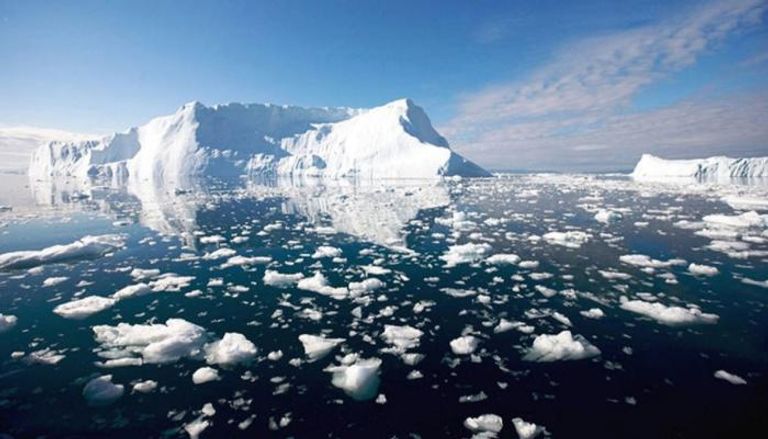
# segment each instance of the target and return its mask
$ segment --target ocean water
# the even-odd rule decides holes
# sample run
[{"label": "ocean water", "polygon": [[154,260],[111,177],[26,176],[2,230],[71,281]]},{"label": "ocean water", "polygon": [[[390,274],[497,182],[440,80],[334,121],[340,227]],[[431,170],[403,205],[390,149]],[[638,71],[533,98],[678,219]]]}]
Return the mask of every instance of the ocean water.
[{"label": "ocean water", "polygon": [[[504,422],[498,437],[518,437],[513,418],[536,424],[538,437],[751,437],[768,427],[768,221],[766,185],[638,182],[619,177],[579,175],[508,175],[498,179],[367,183],[355,182],[210,182],[174,187],[112,187],[6,179],[0,202],[13,208],[0,212],[0,254],[74,243],[86,236],[116,235],[116,247],[55,262],[0,268],[0,314],[16,316],[15,324],[0,333],[0,431],[13,437],[186,437],[197,428],[200,437],[469,437],[480,432],[465,426],[466,419],[492,413]],[[140,328],[132,325],[163,324],[178,318],[203,328],[199,340],[145,333],[120,346],[101,343],[93,327]],[[58,306],[86,296],[108,297],[122,288],[144,282],[151,292],[117,301],[110,307],[74,320],[53,311]],[[228,333],[241,333],[257,350],[224,364],[205,358],[210,345]],[[107,374],[123,393],[101,404],[83,394],[88,381]],[[325,356],[311,360],[298,337],[303,333],[341,339]],[[422,333],[405,349],[394,349],[384,333],[388,325],[414,328]],[[380,366],[367,376],[352,366],[341,389],[333,374],[362,359],[380,359]],[[195,385],[191,375],[204,365],[218,369],[219,380]],[[477,345],[457,354],[450,343],[461,336],[471,336]],[[277,285],[265,281],[267,271],[298,275]],[[714,375],[723,370],[747,381],[738,385]],[[151,380],[158,385],[148,393],[135,390],[132,385]],[[638,314],[627,303],[650,305],[656,314]],[[692,273],[690,263],[716,268],[716,273]],[[127,358],[134,364],[110,368],[108,360]],[[296,282],[321,273],[326,282]],[[162,281],[187,276],[175,289]],[[595,219],[600,210],[612,213],[607,223]],[[547,336],[559,334],[564,344],[553,346]]]}]

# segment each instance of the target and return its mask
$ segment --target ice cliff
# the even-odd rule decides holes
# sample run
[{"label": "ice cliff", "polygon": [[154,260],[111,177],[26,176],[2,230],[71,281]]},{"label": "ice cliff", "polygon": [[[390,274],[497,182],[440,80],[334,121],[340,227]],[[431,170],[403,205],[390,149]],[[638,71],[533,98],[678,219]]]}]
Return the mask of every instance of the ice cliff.
[{"label": "ice cliff", "polygon": [[768,178],[768,157],[740,158],[732,158],[721,156],[700,159],[680,160],[668,160],[649,154],[643,154],[631,175],[636,178],[691,177],[701,179],[712,179],[716,180],[734,178]]},{"label": "ice cliff", "polygon": [[159,117],[142,126],[96,140],[75,142],[49,142],[39,147],[32,156],[29,172],[33,178],[64,176],[88,179],[174,183],[181,184],[189,177],[251,175],[383,178],[425,178],[441,176],[489,176],[488,172],[452,151],[447,142],[432,126],[424,110],[408,99],[401,99],[376,108],[364,110],[345,108],[306,108],[265,104],[231,104],[208,107],[196,102],[186,104],[170,116]]}]

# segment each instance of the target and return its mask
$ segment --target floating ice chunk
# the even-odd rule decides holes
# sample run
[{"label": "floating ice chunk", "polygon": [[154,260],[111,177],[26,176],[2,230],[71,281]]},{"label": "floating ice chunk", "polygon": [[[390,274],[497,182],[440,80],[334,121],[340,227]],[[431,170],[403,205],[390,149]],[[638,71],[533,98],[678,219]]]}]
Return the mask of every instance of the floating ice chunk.
[{"label": "floating ice chunk", "polygon": [[23,269],[48,264],[61,263],[84,259],[91,259],[99,257],[123,247],[125,242],[124,235],[108,234],[109,235],[86,236],[75,242],[63,245],[56,245],[35,251],[17,251],[0,254],[0,269]]},{"label": "floating ice chunk", "polygon": [[349,294],[348,288],[340,287],[330,287],[326,278],[321,272],[316,272],[312,277],[302,279],[297,283],[297,288],[304,290],[315,292],[319,294],[326,295],[338,300],[341,300],[347,298]]},{"label": "floating ice chunk", "polygon": [[218,370],[208,366],[204,366],[197,369],[192,375],[192,380],[194,384],[202,384],[220,379],[218,372]]},{"label": "floating ice chunk", "polygon": [[226,238],[220,235],[212,235],[210,236],[202,236],[199,240],[201,244],[219,244],[225,242],[226,242]]},{"label": "floating ice chunk", "polygon": [[719,316],[715,314],[704,313],[696,307],[685,308],[676,306],[667,306],[657,302],[652,303],[641,300],[629,300],[625,297],[621,297],[621,308],[631,312],[637,313],[653,319],[663,324],[673,326],[677,325],[698,324],[712,324],[717,323]]},{"label": "floating ice chunk", "polygon": [[646,268],[666,268],[675,265],[684,265],[687,261],[677,258],[664,261],[653,259],[646,255],[638,254],[631,254],[629,255],[623,255],[619,257],[620,261],[626,264]]},{"label": "floating ice chunk", "polygon": [[204,328],[182,319],[168,319],[165,324],[141,324],[133,325],[122,323],[115,326],[105,325],[97,325],[92,328],[97,342],[101,344],[102,348],[107,349],[116,356],[124,357],[138,356],[146,363],[163,363],[174,362],[184,357],[195,357],[199,355],[206,340],[206,334]]},{"label": "floating ice chunk", "polygon": [[239,363],[246,363],[252,360],[255,356],[257,352],[256,346],[242,334],[238,333],[225,333],[222,339],[213,342],[205,346],[205,356],[208,364],[220,364],[225,366],[232,365]]},{"label": "floating ice chunk", "polygon": [[65,318],[72,319],[83,319],[111,307],[117,302],[115,299],[98,296],[89,296],[84,298],[61,304],[55,307],[53,312]]},{"label": "floating ice chunk", "polygon": [[535,338],[532,346],[523,358],[525,361],[544,362],[548,362],[566,360],[577,360],[590,358],[600,354],[600,350],[583,337],[579,335],[574,336],[567,330],[555,335],[540,335]]},{"label": "floating ice chunk", "polygon": [[131,277],[137,280],[142,280],[156,277],[160,275],[160,269],[148,269],[134,268],[130,273]]},{"label": "floating ice chunk", "polygon": [[499,322],[494,328],[494,333],[503,333],[511,330],[516,329],[521,332],[526,333],[532,333],[534,329],[533,327],[525,324],[525,323],[517,321],[509,321],[502,318]]},{"label": "floating ice chunk", "polygon": [[112,375],[103,375],[89,381],[85,386],[82,393],[89,405],[96,406],[103,406],[111,404],[121,397],[124,392],[124,386],[121,384],[116,384],[112,383]]},{"label": "floating ice chunk", "polygon": [[283,274],[273,270],[267,270],[265,272],[263,279],[265,285],[278,287],[279,288],[284,288],[289,286],[294,285],[304,278],[303,274],[299,273],[289,274]]},{"label": "floating ice chunk", "polygon": [[261,256],[248,257],[240,255],[235,256],[231,257],[223,264],[221,266],[222,269],[231,267],[236,266],[244,266],[261,265],[269,263],[272,259],[271,257]]},{"label": "floating ice chunk", "polygon": [[445,267],[452,267],[461,264],[474,262],[482,258],[491,251],[491,246],[485,243],[475,244],[477,243],[466,243],[468,244],[450,246],[447,252],[439,258],[445,261]]},{"label": "floating ice chunk", "polygon": [[133,297],[141,296],[152,292],[152,290],[147,284],[143,283],[137,283],[139,284],[129,285],[124,287],[112,294],[111,298],[117,300],[121,300]]},{"label": "floating ice chunk", "polygon": [[424,335],[422,331],[407,325],[403,326],[389,325],[385,325],[385,329],[381,335],[385,342],[392,346],[392,352],[400,354],[408,350],[419,346],[421,336]]},{"label": "floating ice chunk", "polygon": [[564,246],[568,248],[579,248],[591,238],[591,235],[581,231],[569,231],[565,232],[549,232],[543,235],[542,238],[549,243],[552,244]]},{"label": "floating ice chunk", "polygon": [[133,392],[145,393],[149,393],[153,391],[157,388],[158,384],[155,380],[147,380],[146,381],[142,381],[134,384],[132,387]]},{"label": "floating ice chunk", "polygon": [[513,265],[518,263],[522,259],[518,255],[512,254],[495,254],[485,259],[487,263],[495,265]]},{"label": "floating ice chunk", "polygon": [[626,273],[610,270],[598,270],[602,277],[606,279],[613,280],[613,279],[624,280],[630,279],[632,276]]},{"label": "floating ice chunk", "polygon": [[350,365],[332,366],[325,369],[333,374],[331,383],[336,387],[341,389],[349,396],[356,400],[367,400],[375,397],[378,391],[380,381],[379,376],[379,371],[382,361],[378,358],[372,358],[368,359],[359,359]]},{"label": "floating ice chunk", "polygon": [[7,315],[0,313],[0,333],[8,331],[16,325],[18,321],[17,317],[14,315]]},{"label": "floating ice chunk", "polygon": [[331,246],[319,246],[311,257],[314,259],[331,258],[338,257],[342,255],[341,249]]},{"label": "floating ice chunk", "polygon": [[544,431],[544,428],[539,426],[534,423],[526,422],[521,417],[517,417],[512,420],[515,430],[517,434],[520,439],[532,439],[534,438]]},{"label": "floating ice chunk", "polygon": [[237,252],[234,249],[223,247],[212,252],[204,254],[202,259],[209,260],[215,260],[219,259],[228,258],[235,256]]},{"label": "floating ice chunk", "polygon": [[618,212],[612,210],[604,209],[600,209],[594,216],[595,220],[602,223],[607,224],[619,221],[623,218],[622,214]]},{"label": "floating ice chunk", "polygon": [[729,227],[739,229],[744,229],[754,227],[765,227],[768,223],[768,215],[761,215],[754,211],[750,211],[739,215],[714,214],[705,216],[702,220],[709,224],[717,226]]},{"label": "floating ice chunk", "polygon": [[541,294],[545,297],[549,298],[553,297],[557,294],[557,290],[541,285],[536,285],[534,288]]},{"label": "floating ice chunk", "polygon": [[539,264],[539,262],[534,260],[523,260],[517,265],[521,268],[526,269],[534,269],[538,268]]},{"label": "floating ice chunk", "polygon": [[459,298],[469,297],[477,295],[477,291],[465,289],[449,288],[442,288],[440,291],[452,297]]},{"label": "floating ice chunk", "polygon": [[473,353],[477,348],[479,344],[479,340],[475,337],[471,335],[465,335],[452,340],[449,342],[452,352],[456,355],[468,355]]},{"label": "floating ice chunk", "polygon": [[477,417],[469,417],[465,419],[464,426],[472,432],[478,435],[478,437],[486,437],[484,438],[497,437],[503,428],[503,421],[500,416],[493,414],[484,414]]},{"label": "floating ice chunk", "polygon": [[167,273],[154,280],[149,283],[149,287],[156,292],[177,292],[184,288],[188,287],[195,278],[194,276],[181,276],[171,273]]},{"label": "floating ice chunk", "polygon": [[191,439],[198,439],[205,429],[207,429],[210,425],[209,421],[208,421],[201,416],[188,423],[184,425],[184,429],[187,433]]},{"label": "floating ice chunk", "polygon": [[305,352],[310,361],[315,361],[326,356],[337,346],[345,341],[345,338],[325,338],[325,336],[319,335],[321,336],[306,334],[301,334],[298,338],[302,344]]},{"label": "floating ice chunk", "polygon": [[44,280],[42,285],[45,287],[51,287],[59,284],[69,279],[68,277],[49,277]]},{"label": "floating ice chunk", "polygon": [[719,271],[716,267],[700,264],[691,263],[688,268],[689,272],[695,275],[704,276],[713,276],[718,275]]},{"label": "floating ice chunk", "polygon": [[376,278],[369,278],[359,282],[351,282],[348,286],[349,292],[354,296],[358,296],[362,294],[369,293],[373,292],[385,286],[384,282]]},{"label": "floating ice chunk", "polygon": [[271,361],[278,361],[283,357],[283,353],[281,349],[276,351],[271,351],[267,356],[267,358]]},{"label": "floating ice chunk", "polygon": [[728,372],[724,370],[719,370],[714,373],[714,377],[728,382],[734,385],[743,385],[748,384],[746,380],[739,376]]},{"label": "floating ice chunk", "polygon": [[594,319],[598,319],[603,318],[605,314],[604,313],[600,308],[591,308],[591,309],[583,311],[579,311],[581,315],[587,318]]}]

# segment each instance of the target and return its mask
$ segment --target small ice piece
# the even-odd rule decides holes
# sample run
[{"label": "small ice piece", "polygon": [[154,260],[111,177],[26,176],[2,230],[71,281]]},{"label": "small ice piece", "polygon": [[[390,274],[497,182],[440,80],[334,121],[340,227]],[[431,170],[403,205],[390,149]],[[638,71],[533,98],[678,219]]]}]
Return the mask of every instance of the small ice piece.
[{"label": "small ice piece", "polygon": [[587,318],[594,319],[598,319],[603,318],[605,314],[604,313],[600,308],[592,308],[588,310],[580,311],[581,315]]},{"label": "small ice piece", "polygon": [[184,288],[187,288],[195,278],[194,276],[181,276],[171,273],[167,273],[149,283],[149,287],[156,292],[177,292]]},{"label": "small ice piece", "polygon": [[248,257],[240,255],[236,255],[231,257],[224,263],[219,267],[223,269],[236,266],[246,267],[254,265],[262,265],[271,262],[272,258],[265,256],[258,256]]},{"label": "small ice piece", "polygon": [[329,286],[326,277],[319,271],[315,273],[313,277],[301,279],[297,284],[297,288],[308,291],[316,292],[316,293],[329,296],[335,299],[340,300],[347,298],[349,294],[348,289],[343,287],[333,287]]},{"label": "small ice piece", "polygon": [[153,391],[157,388],[158,384],[155,380],[148,380],[135,383],[132,388],[133,392],[145,393],[149,393]]},{"label": "small ice piece", "polygon": [[666,268],[675,265],[683,265],[687,262],[682,259],[672,259],[664,261],[653,259],[646,255],[638,254],[632,254],[628,255],[623,255],[619,257],[620,261],[626,264],[646,268]]},{"label": "small ice piece", "polygon": [[465,335],[452,340],[449,342],[452,352],[456,355],[468,355],[473,353],[477,348],[479,344],[479,340],[475,337],[471,335]]},{"label": "small ice piece", "polygon": [[457,265],[474,262],[486,256],[491,250],[491,245],[484,243],[477,244],[475,243],[468,243],[461,245],[452,245],[445,254],[439,257],[445,262],[445,267],[452,267]]},{"label": "small ice piece", "polygon": [[520,439],[532,439],[534,438],[544,431],[544,429],[534,423],[526,422],[521,417],[517,417],[512,420],[515,429],[517,434]]},{"label": "small ice piece", "polygon": [[84,298],[61,304],[55,307],[53,312],[67,319],[84,319],[94,314],[109,308],[113,306],[116,302],[116,299],[98,296],[89,296]]},{"label": "small ice piece", "polygon": [[203,244],[218,244],[226,242],[226,238],[220,235],[212,235],[210,236],[204,236],[200,237],[200,243]]},{"label": "small ice piece", "polygon": [[225,333],[221,340],[216,341],[205,346],[206,363],[210,364],[231,365],[250,362],[255,356],[257,352],[256,346],[242,334],[238,333]]},{"label": "small ice piece", "polygon": [[62,263],[76,260],[96,258],[123,247],[125,242],[125,236],[114,234],[93,236],[89,235],[69,244],[56,245],[35,251],[17,251],[0,254],[0,269],[25,269],[47,264]]},{"label": "small ice piece", "polygon": [[716,276],[719,272],[718,268],[702,264],[691,263],[688,268],[688,271],[693,274],[699,276]]},{"label": "small ice piece", "polygon": [[379,371],[382,361],[378,358],[372,358],[368,359],[359,359],[350,365],[332,366],[325,369],[333,374],[331,383],[336,387],[341,389],[349,396],[356,400],[366,400],[374,398],[377,394],[380,382],[379,375]]},{"label": "small ice piece", "polygon": [[403,353],[408,350],[419,346],[420,338],[424,333],[420,330],[407,325],[402,326],[390,325],[385,325],[385,329],[381,335],[385,342],[392,346],[393,353]]},{"label": "small ice piece", "polygon": [[283,357],[283,353],[281,349],[276,351],[271,351],[267,356],[267,358],[271,361],[278,361]]},{"label": "small ice piece", "polygon": [[82,393],[89,405],[96,406],[103,406],[111,404],[121,397],[124,392],[124,386],[120,384],[116,384],[112,383],[112,375],[104,375],[90,380],[85,386]]},{"label": "small ice piece", "polygon": [[14,315],[8,315],[0,313],[0,333],[8,331],[14,327],[18,323],[18,318]]},{"label": "small ice piece", "polygon": [[51,287],[59,284],[69,279],[68,277],[49,277],[44,280],[42,285],[45,287]]},{"label": "small ice piece", "polygon": [[202,258],[205,260],[215,260],[219,259],[228,258],[235,256],[237,252],[233,249],[225,247],[221,247],[214,251],[204,254]]},{"label": "small ice piece", "polygon": [[325,338],[325,336],[319,335],[301,334],[298,338],[302,344],[305,352],[310,361],[315,361],[326,356],[338,345],[346,340],[343,338]]},{"label": "small ice piece", "polygon": [[283,274],[276,271],[267,269],[265,272],[263,279],[264,284],[270,286],[274,286],[279,288],[283,288],[288,287],[297,283],[304,278],[303,274],[299,273],[289,274]]},{"label": "small ice piece", "polygon": [[518,255],[512,254],[505,254],[501,253],[499,254],[495,254],[487,258],[486,257],[486,262],[493,265],[514,265],[518,263],[521,259]]},{"label": "small ice piece", "polygon": [[718,370],[714,373],[714,377],[728,382],[734,385],[743,385],[748,384],[746,380],[739,376],[728,372],[724,370]]},{"label": "small ice piece", "polygon": [[715,314],[704,313],[697,308],[692,307],[686,308],[675,306],[667,306],[657,302],[652,303],[641,300],[630,300],[622,296],[621,301],[621,308],[625,310],[646,316],[655,320],[663,324],[671,326],[693,324],[712,324],[717,323],[719,316]]},{"label": "small ice piece", "polygon": [[567,330],[555,335],[537,335],[531,347],[523,358],[525,361],[542,362],[548,362],[566,360],[577,360],[590,358],[600,354],[600,350],[580,335],[572,336],[572,332]]},{"label": "small ice piece", "polygon": [[198,439],[202,432],[209,427],[210,423],[201,416],[194,420],[185,425],[184,424],[184,429],[188,434],[191,439]]},{"label": "small ice piece", "polygon": [[472,432],[477,434],[481,437],[497,437],[503,428],[503,421],[500,416],[493,414],[484,414],[479,416],[466,418],[463,425]]},{"label": "small ice piece", "polygon": [[607,224],[619,221],[623,218],[622,214],[618,212],[612,210],[606,209],[600,209],[594,216],[595,220],[604,224]]},{"label": "small ice piece", "polygon": [[557,231],[544,234],[542,238],[550,244],[559,245],[569,248],[579,248],[591,238],[591,235],[581,231],[555,232]]},{"label": "small ice piece", "polygon": [[112,294],[111,298],[118,300],[122,300],[127,298],[136,297],[151,293],[152,289],[148,285],[144,283],[137,283],[139,284],[129,285],[124,287]]},{"label": "small ice piece", "polygon": [[194,384],[201,384],[221,379],[219,378],[218,370],[207,366],[198,368],[192,375],[192,380]]},{"label": "small ice piece", "polygon": [[312,256],[313,259],[332,258],[338,257],[342,255],[341,249],[331,246],[319,246],[316,250]]}]

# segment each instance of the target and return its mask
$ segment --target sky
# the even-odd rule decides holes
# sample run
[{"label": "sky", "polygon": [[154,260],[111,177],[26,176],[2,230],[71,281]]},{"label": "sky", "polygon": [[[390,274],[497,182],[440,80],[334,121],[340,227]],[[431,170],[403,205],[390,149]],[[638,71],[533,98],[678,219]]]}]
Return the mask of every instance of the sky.
[{"label": "sky", "polygon": [[455,150],[491,170],[618,171],[630,169],[644,151],[670,158],[688,158],[724,154],[734,156],[768,155],[768,31],[765,0],[677,1],[641,0],[513,1],[290,1],[74,1],[0,0],[0,127],[30,126],[84,133],[109,133],[145,123],[153,117],[171,113],[184,103],[270,102],[311,106],[373,107],[406,96],[424,108]]}]

